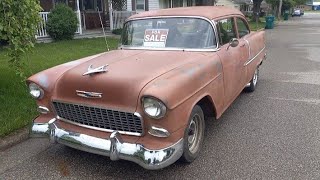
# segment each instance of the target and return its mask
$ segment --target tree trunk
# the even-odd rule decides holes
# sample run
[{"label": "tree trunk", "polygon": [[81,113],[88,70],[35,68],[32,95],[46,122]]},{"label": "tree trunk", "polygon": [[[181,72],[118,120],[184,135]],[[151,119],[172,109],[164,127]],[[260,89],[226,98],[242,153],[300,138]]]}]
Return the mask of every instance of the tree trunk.
[{"label": "tree trunk", "polygon": [[258,22],[259,20],[260,8],[262,0],[253,0],[253,21]]},{"label": "tree trunk", "polygon": [[281,17],[281,16],[282,12],[281,14],[282,6],[282,2],[283,4],[282,0],[280,0],[279,4],[278,17],[279,21]]}]

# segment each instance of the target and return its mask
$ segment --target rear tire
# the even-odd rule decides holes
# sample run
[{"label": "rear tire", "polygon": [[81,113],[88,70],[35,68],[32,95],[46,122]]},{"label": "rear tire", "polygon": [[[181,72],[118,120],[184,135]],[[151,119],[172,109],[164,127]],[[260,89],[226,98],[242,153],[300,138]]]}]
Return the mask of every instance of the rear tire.
[{"label": "rear tire", "polygon": [[201,150],[204,139],[205,127],[204,113],[200,106],[196,105],[193,107],[189,120],[188,126],[185,131],[184,137],[183,152],[181,159],[183,162],[190,163],[194,161],[198,156]]},{"label": "rear tire", "polygon": [[246,87],[245,90],[247,92],[253,92],[256,88],[258,82],[259,76],[259,67],[257,67],[254,73],[253,77]]}]

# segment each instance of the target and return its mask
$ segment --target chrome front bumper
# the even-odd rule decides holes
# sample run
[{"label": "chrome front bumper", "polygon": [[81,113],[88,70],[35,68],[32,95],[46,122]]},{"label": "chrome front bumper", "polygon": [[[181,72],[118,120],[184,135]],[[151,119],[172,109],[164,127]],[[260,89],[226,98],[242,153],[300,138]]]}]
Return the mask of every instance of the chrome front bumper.
[{"label": "chrome front bumper", "polygon": [[163,149],[157,150],[150,150],[139,144],[135,144],[123,142],[120,134],[116,131],[111,134],[109,138],[104,139],[91,136],[84,134],[77,133],[73,132],[60,128],[54,123],[56,119],[52,119],[47,123],[33,123],[31,131],[31,137],[50,137],[50,142],[54,143],[57,142],[73,148],[88,152],[105,156],[109,156],[111,160],[115,161],[121,159],[131,161],[136,163],[146,169],[155,170],[163,168],[168,166],[172,164],[180,158],[183,152],[183,138],[173,145]]}]

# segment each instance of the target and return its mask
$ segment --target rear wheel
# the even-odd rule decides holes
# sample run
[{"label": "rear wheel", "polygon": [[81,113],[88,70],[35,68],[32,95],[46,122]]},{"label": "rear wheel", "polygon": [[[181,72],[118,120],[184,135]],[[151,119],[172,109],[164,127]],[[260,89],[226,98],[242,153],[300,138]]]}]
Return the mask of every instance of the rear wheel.
[{"label": "rear wheel", "polygon": [[189,163],[193,162],[198,156],[203,144],[205,128],[204,114],[203,111],[200,106],[196,105],[192,110],[191,114],[189,118],[189,122],[188,126],[185,131],[184,137],[183,154],[181,158],[182,161]]},{"label": "rear wheel", "polygon": [[247,85],[245,89],[246,92],[253,92],[255,89],[257,85],[259,77],[259,67],[257,67],[255,71],[252,79]]}]

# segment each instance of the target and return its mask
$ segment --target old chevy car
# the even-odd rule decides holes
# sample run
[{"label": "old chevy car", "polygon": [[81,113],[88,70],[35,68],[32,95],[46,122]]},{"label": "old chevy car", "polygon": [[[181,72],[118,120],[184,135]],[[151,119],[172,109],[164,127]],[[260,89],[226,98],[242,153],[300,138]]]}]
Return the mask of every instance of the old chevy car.
[{"label": "old chevy car", "polygon": [[57,66],[34,75],[27,80],[31,96],[36,99],[40,115],[32,123],[32,136],[43,137],[49,137],[50,141],[59,143],[77,149],[105,156],[109,156],[111,160],[123,159],[134,162],[147,169],[158,169],[166,167],[180,159],[190,163],[196,159],[200,152],[204,140],[205,120],[209,117],[220,118],[222,114],[243,90],[254,92],[258,79],[259,67],[266,56],[264,31],[252,32],[249,28],[247,21],[241,12],[235,9],[224,7],[190,7],[144,12],[131,16],[124,25],[119,49],[95,55]]}]

